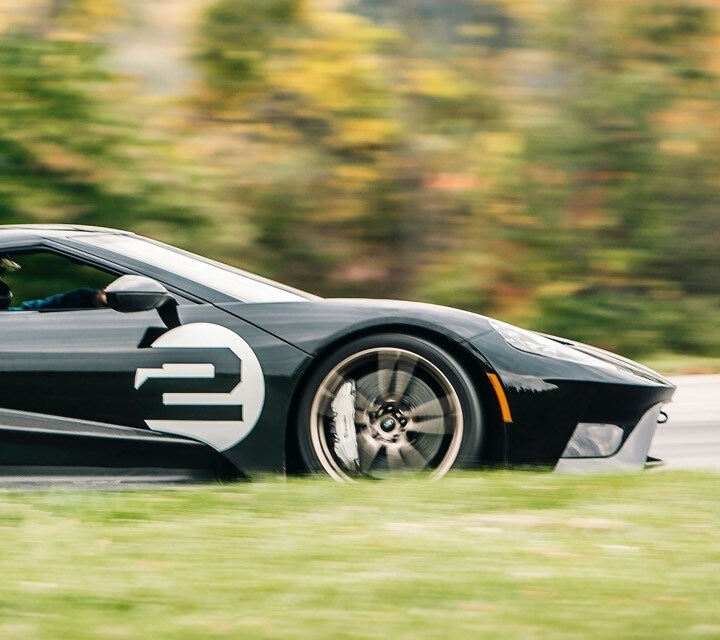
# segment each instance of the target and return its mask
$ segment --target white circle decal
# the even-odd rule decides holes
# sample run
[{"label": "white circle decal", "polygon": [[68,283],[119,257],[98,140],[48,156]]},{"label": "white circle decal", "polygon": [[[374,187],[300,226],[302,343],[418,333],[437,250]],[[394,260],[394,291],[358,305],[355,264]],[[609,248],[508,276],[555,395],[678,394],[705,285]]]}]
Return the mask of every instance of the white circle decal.
[{"label": "white circle decal", "polygon": [[[220,451],[230,449],[244,439],[252,430],[260,416],[264,403],[265,388],[263,372],[259,360],[247,342],[232,330],[219,325],[208,323],[193,323],[175,328],[162,335],[151,345],[153,349],[212,349],[227,348],[240,360],[240,379],[235,387],[228,393],[163,393],[163,404],[167,406],[238,406],[238,420],[145,420],[148,427],[156,431],[184,435],[206,443]],[[211,379],[215,377],[215,366],[209,363],[166,363],[160,368],[137,368],[134,388],[139,389],[147,380],[155,378],[178,378]]]}]

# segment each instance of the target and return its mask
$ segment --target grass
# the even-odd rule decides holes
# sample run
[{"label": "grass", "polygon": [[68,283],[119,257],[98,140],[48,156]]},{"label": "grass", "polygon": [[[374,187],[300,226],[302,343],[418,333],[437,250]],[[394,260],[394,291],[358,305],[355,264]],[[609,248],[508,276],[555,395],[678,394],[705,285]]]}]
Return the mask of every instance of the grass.
[{"label": "grass", "polygon": [[720,373],[720,357],[716,357],[689,355],[667,353],[665,354],[658,354],[639,359],[645,365],[665,375],[708,374]]},{"label": "grass", "polygon": [[148,491],[0,493],[0,637],[4,640],[137,638],[209,639],[216,638],[341,639],[360,638],[431,639],[498,637],[531,639],[720,638],[720,475],[668,471],[621,477],[564,477],[532,472],[462,473],[431,485],[414,480],[344,486],[320,479],[271,480],[255,483]]}]

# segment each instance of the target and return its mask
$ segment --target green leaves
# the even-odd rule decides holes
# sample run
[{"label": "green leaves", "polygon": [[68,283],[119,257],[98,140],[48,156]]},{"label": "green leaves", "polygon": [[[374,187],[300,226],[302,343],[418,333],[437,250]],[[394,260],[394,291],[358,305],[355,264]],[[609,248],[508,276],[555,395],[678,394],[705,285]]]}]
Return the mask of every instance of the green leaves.
[{"label": "green leaves", "polygon": [[717,213],[717,177],[720,173],[720,126],[717,119],[720,9],[699,0],[634,0],[626,2],[426,0],[337,2],[333,0],[214,0],[177,32],[197,75],[181,99],[149,98],[126,78],[111,72],[106,53],[122,54],[128,32],[108,30],[110,25],[142,30],[145,39],[169,24],[142,24],[143,10],[128,20],[119,0],[76,0],[47,6],[18,30],[5,30],[0,45],[0,222],[63,221],[127,227],[208,253],[321,294],[416,298],[467,308],[632,353],[674,349],[719,353],[720,327],[692,316],[714,317],[719,296],[720,217]]}]

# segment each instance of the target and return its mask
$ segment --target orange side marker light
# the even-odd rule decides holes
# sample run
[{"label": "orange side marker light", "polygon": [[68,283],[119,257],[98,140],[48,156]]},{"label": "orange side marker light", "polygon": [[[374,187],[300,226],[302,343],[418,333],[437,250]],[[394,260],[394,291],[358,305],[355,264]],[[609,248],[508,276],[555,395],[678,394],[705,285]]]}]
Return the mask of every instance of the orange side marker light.
[{"label": "orange side marker light", "polygon": [[487,374],[489,379],[498,398],[501,410],[503,421],[507,423],[512,423],[513,421],[506,395],[501,382],[496,374]]}]

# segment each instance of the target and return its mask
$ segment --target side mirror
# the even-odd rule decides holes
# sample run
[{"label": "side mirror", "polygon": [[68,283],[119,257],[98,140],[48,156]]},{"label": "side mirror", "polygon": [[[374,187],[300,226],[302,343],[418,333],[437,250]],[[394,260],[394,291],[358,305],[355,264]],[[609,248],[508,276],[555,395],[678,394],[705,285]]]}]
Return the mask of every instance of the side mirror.
[{"label": "side mirror", "polygon": [[144,276],[126,275],[119,278],[109,285],[105,290],[108,306],[114,310],[127,313],[157,309],[169,301],[174,301],[173,297],[161,283]]}]

